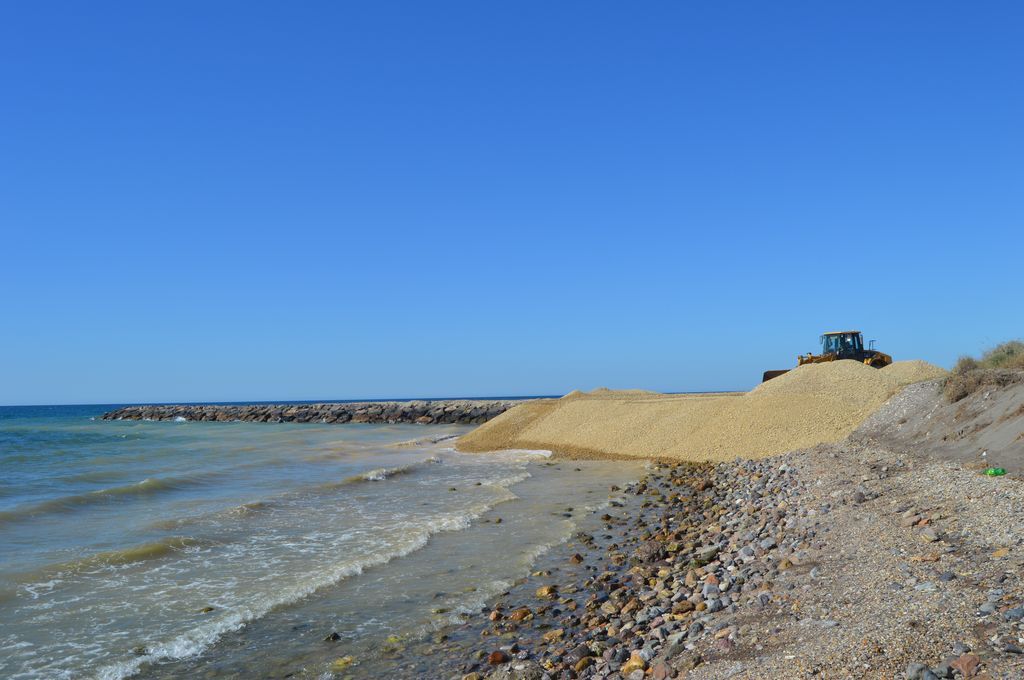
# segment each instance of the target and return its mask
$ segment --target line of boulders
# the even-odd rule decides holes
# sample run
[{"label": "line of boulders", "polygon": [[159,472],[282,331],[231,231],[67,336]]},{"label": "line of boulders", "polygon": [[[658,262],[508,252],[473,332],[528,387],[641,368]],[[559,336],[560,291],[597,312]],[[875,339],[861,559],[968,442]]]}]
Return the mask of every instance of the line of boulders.
[{"label": "line of boulders", "polygon": [[103,420],[145,420],[160,421],[175,420],[228,422],[235,421],[280,423],[285,422],[308,423],[366,423],[481,424],[522,402],[515,400],[456,400],[434,401],[415,400],[409,401],[297,404],[203,405],[148,405],[128,406],[103,414]]}]

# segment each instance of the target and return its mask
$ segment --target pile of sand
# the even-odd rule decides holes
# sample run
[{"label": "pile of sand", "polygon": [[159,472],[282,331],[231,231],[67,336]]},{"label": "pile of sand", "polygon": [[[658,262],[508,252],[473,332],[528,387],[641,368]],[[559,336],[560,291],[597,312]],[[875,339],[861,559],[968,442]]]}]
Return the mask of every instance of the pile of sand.
[{"label": "pile of sand", "polygon": [[575,392],[559,400],[538,400],[517,406],[459,439],[457,448],[464,451],[485,451],[511,448],[552,450],[562,454],[595,457],[645,457],[696,460],[725,460],[737,457],[762,457],[842,439],[905,385],[942,376],[946,371],[922,361],[899,362],[880,370],[850,360],[803,366],[761,385],[746,394],[665,395],[637,390],[618,392],[602,389],[589,393]]}]

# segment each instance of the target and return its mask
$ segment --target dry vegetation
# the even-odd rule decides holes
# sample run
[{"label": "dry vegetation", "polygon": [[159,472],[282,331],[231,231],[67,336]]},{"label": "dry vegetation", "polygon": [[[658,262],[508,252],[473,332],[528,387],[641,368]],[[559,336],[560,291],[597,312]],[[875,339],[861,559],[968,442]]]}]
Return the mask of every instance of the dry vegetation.
[{"label": "dry vegetation", "polygon": [[1024,380],[1024,341],[1008,341],[986,351],[979,360],[968,356],[961,357],[947,379],[944,386],[944,393],[949,402],[956,402],[986,386],[996,386],[1001,387]]}]

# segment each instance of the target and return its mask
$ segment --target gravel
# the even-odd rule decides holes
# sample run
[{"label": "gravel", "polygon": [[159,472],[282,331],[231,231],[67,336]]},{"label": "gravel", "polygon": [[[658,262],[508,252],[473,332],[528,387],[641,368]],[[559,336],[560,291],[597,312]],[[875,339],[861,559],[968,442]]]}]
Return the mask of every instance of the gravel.
[{"label": "gravel", "polygon": [[945,371],[921,361],[899,362],[880,370],[849,360],[801,366],[744,394],[716,395],[661,395],[652,393],[600,390],[590,394],[574,393],[558,400],[538,400],[518,406],[461,438],[456,445],[462,451],[487,451],[512,448],[552,450],[566,455],[656,458],[695,461],[725,461],[740,456],[747,458],[764,457],[844,439],[905,384],[932,379]]}]

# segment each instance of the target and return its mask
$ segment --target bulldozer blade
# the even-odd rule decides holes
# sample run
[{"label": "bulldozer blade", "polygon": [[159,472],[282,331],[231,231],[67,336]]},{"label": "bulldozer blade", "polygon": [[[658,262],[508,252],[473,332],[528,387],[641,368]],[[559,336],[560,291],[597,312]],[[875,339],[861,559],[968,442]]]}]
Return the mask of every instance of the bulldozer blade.
[{"label": "bulldozer blade", "polygon": [[765,382],[771,379],[779,376],[786,373],[792,369],[784,369],[782,370],[769,370],[764,372],[762,382]]}]

